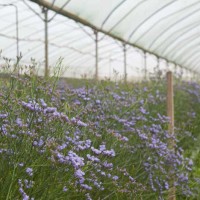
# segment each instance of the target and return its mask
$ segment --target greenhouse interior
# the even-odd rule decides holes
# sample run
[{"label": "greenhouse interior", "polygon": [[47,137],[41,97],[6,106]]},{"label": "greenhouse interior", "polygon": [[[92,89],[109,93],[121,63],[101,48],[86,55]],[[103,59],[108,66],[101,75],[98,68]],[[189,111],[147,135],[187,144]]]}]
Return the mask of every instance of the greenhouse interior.
[{"label": "greenhouse interior", "polygon": [[200,70],[200,0],[60,0],[0,0],[0,144],[0,200],[80,200],[200,200],[200,111],[200,84],[199,80]]}]

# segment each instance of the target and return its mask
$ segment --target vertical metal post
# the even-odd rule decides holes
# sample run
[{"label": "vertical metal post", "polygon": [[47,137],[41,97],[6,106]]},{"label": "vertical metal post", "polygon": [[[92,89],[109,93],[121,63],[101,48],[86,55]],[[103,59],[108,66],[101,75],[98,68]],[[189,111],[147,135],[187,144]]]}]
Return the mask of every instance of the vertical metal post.
[{"label": "vertical metal post", "polygon": [[166,59],[166,72],[170,71],[169,70],[169,63]]},{"label": "vertical metal post", "polygon": [[112,62],[111,58],[111,54],[109,57],[109,77],[111,81],[111,60]]},{"label": "vertical metal post", "polygon": [[147,60],[147,55],[145,51],[144,54],[144,77],[146,81],[147,77],[147,61],[146,58]]},{"label": "vertical metal post", "polygon": [[16,27],[16,56],[19,57],[19,27],[18,12],[18,7],[16,5],[12,4],[0,4],[0,6],[6,7],[8,6],[12,6],[15,8],[15,12],[16,14],[15,13]]},{"label": "vertical metal post", "polygon": [[155,69],[156,78],[160,79],[162,75],[162,71],[160,69],[160,60],[158,56],[156,56],[156,59],[157,63]]},{"label": "vertical metal post", "polygon": [[124,61],[124,81],[126,84],[127,80],[127,50],[125,42],[123,45]]},{"label": "vertical metal post", "polygon": [[45,77],[48,77],[49,76],[49,72],[48,65],[49,67],[48,60],[49,62],[48,57],[48,10],[47,8],[43,8],[44,16],[45,32],[45,75],[44,73]]},{"label": "vertical metal post", "polygon": [[94,31],[95,37],[95,78],[97,81],[99,77],[98,76],[98,33],[95,29]]},{"label": "vertical metal post", "polygon": [[156,65],[157,69],[158,70],[159,70],[160,62],[159,57],[157,57],[157,67]]},{"label": "vertical metal post", "polygon": [[174,74],[177,75],[177,64],[175,64]]},{"label": "vertical metal post", "polygon": [[[172,72],[168,71],[167,74],[167,117],[168,115],[170,122],[169,120],[168,130],[170,134],[174,135],[174,99],[173,82],[173,76]],[[168,200],[176,200],[176,189],[174,185],[173,186],[174,178],[174,174],[171,174],[171,170],[172,166],[170,166],[169,172],[172,179],[171,180],[170,187],[169,191]],[[171,139],[169,142],[169,148],[171,148],[174,152],[174,147],[175,143],[174,139]]]},{"label": "vertical metal post", "polygon": [[16,38],[17,52],[17,57],[19,57],[19,30],[18,25],[19,27],[18,16],[18,7],[14,5],[13,6],[15,7],[16,11]]}]

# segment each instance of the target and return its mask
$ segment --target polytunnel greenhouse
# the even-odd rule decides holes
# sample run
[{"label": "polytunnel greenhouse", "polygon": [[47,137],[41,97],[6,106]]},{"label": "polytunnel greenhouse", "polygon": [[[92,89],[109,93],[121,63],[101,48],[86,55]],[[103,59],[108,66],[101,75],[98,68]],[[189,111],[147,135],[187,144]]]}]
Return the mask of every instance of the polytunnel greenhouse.
[{"label": "polytunnel greenhouse", "polygon": [[0,0],[0,200],[22,199],[27,200],[92,200],[177,200],[200,200],[200,105],[200,85],[199,81],[200,63],[200,0],[65,0]]}]

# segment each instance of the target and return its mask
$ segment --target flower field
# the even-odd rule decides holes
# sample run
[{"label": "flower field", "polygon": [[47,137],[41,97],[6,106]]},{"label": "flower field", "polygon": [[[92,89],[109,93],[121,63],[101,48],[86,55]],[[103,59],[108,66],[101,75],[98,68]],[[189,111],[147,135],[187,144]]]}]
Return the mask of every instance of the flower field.
[{"label": "flower field", "polygon": [[[170,187],[175,186],[177,199],[200,199],[200,159],[199,155],[200,129],[200,84],[193,82],[185,82],[177,78],[174,83],[175,97],[175,138],[168,133],[168,124],[169,120],[166,116],[166,80],[155,80],[147,82],[126,84],[103,81],[98,82],[86,81],[81,84],[73,84],[70,80],[58,81],[56,76],[47,80],[34,76],[20,76],[12,75],[7,79],[1,79],[0,92],[0,175],[0,199],[48,200],[99,199],[123,200],[130,199],[143,200],[167,199]],[[175,140],[175,151],[169,147],[169,140]]]}]

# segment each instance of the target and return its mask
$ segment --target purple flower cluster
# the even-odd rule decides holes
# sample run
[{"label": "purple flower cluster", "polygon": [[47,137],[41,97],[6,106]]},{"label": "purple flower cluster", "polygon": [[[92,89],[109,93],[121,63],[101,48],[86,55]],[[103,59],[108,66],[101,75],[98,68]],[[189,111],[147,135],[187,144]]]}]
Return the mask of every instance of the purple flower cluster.
[{"label": "purple flower cluster", "polygon": [[[158,111],[157,107],[162,107],[166,98],[159,89],[152,90],[148,87],[137,88],[137,86],[130,91],[122,91],[117,83],[115,86],[107,86],[103,90],[96,87],[92,89],[84,88],[73,89],[67,88],[67,92],[61,90],[55,91],[50,85],[47,91],[43,92],[44,98],[39,95],[43,88],[37,87],[37,95],[27,95],[23,95],[21,99],[16,101],[16,108],[11,107],[12,101],[6,103],[7,108],[2,110],[0,116],[0,124],[2,140],[0,144],[0,154],[4,160],[8,160],[8,165],[14,165],[17,159],[18,166],[20,171],[18,175],[24,170],[24,177],[18,176],[19,192],[23,199],[31,199],[28,194],[32,195],[29,191],[36,187],[36,191],[41,191],[36,181],[45,180],[53,180],[48,178],[49,174],[53,174],[55,182],[51,188],[61,195],[72,195],[76,194],[77,198],[95,199],[97,195],[101,194],[100,198],[108,197],[109,199],[116,198],[111,194],[115,193],[125,199],[130,199],[134,196],[144,193],[146,195],[153,192],[156,198],[164,199],[167,190],[174,184],[181,195],[191,195],[189,184],[191,173],[194,167],[194,160],[184,157],[184,150],[179,146],[180,142],[178,137],[184,131],[181,126],[175,129],[178,136],[169,134],[167,129],[169,118],[164,115],[162,109]],[[186,116],[194,121],[199,113],[187,110]],[[197,100],[200,95],[193,90],[189,91],[190,94],[196,96]],[[183,134],[192,137],[192,131],[186,130]],[[174,141],[174,146],[172,150],[169,145],[169,141]],[[16,143],[17,148],[11,147]],[[13,111],[8,113],[9,107]],[[27,177],[33,179],[28,181]],[[10,113],[14,113],[12,117]]]}]

